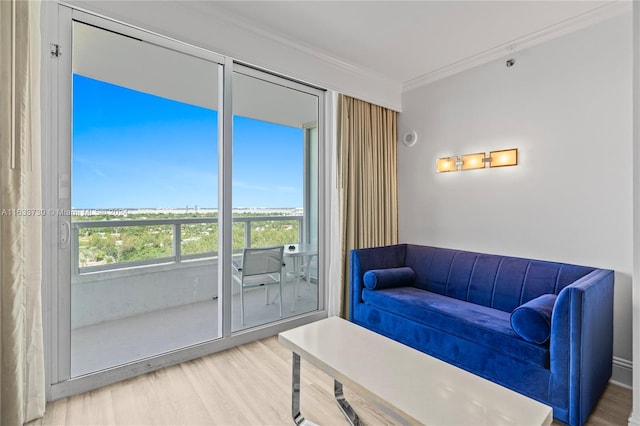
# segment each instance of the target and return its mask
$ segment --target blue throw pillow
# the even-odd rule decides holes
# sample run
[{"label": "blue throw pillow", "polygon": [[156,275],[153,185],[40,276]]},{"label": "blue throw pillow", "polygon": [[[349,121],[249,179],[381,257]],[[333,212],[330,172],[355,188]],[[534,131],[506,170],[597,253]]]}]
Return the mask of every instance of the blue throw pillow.
[{"label": "blue throw pillow", "polygon": [[512,329],[521,337],[528,342],[540,344],[547,342],[550,336],[551,328],[551,320],[553,307],[557,298],[556,294],[544,294],[529,301],[515,309],[511,314],[510,319]]},{"label": "blue throw pillow", "polygon": [[397,268],[393,268],[372,270],[367,271],[364,275],[364,284],[367,289],[378,289],[413,286],[415,279],[415,274],[412,268],[408,267],[401,267]]}]

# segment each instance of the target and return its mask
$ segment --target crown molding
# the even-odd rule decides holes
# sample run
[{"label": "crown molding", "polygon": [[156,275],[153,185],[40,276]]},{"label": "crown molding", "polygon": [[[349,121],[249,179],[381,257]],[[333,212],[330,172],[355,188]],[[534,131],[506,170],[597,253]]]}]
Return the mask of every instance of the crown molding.
[{"label": "crown molding", "polygon": [[405,82],[402,86],[402,91],[406,92],[478,66],[531,47],[600,22],[631,11],[632,7],[632,1],[626,1],[616,0],[589,11],[509,42],[468,57]]}]

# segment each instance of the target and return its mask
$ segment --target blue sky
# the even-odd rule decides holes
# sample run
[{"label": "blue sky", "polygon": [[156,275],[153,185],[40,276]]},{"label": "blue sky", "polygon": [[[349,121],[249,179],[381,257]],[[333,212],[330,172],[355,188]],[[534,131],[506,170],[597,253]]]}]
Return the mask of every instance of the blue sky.
[{"label": "blue sky", "polygon": [[[218,161],[217,112],[207,109],[132,90],[74,74],[73,85],[72,208],[147,208],[196,206],[217,208]],[[301,207],[303,196],[303,130],[237,116],[234,120],[233,167],[233,207]]]}]

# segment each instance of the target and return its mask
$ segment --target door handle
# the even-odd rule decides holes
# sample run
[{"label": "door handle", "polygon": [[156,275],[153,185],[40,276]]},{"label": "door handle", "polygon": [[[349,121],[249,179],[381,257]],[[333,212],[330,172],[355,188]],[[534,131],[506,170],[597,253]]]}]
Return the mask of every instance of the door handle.
[{"label": "door handle", "polygon": [[70,223],[70,222],[66,220],[62,222],[60,226],[59,241],[60,248],[66,248],[69,246],[69,242],[71,234]]}]

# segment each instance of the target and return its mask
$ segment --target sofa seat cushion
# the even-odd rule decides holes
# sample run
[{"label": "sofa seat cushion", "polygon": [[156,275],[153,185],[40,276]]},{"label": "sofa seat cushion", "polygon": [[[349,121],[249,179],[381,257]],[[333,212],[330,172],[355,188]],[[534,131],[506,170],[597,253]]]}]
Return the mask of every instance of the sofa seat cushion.
[{"label": "sofa seat cushion", "polygon": [[525,341],[515,333],[511,326],[509,313],[412,287],[376,290],[364,289],[362,294],[364,302],[379,309],[385,310],[408,319],[425,325],[510,356],[544,368],[549,368],[549,344],[537,344]]}]

